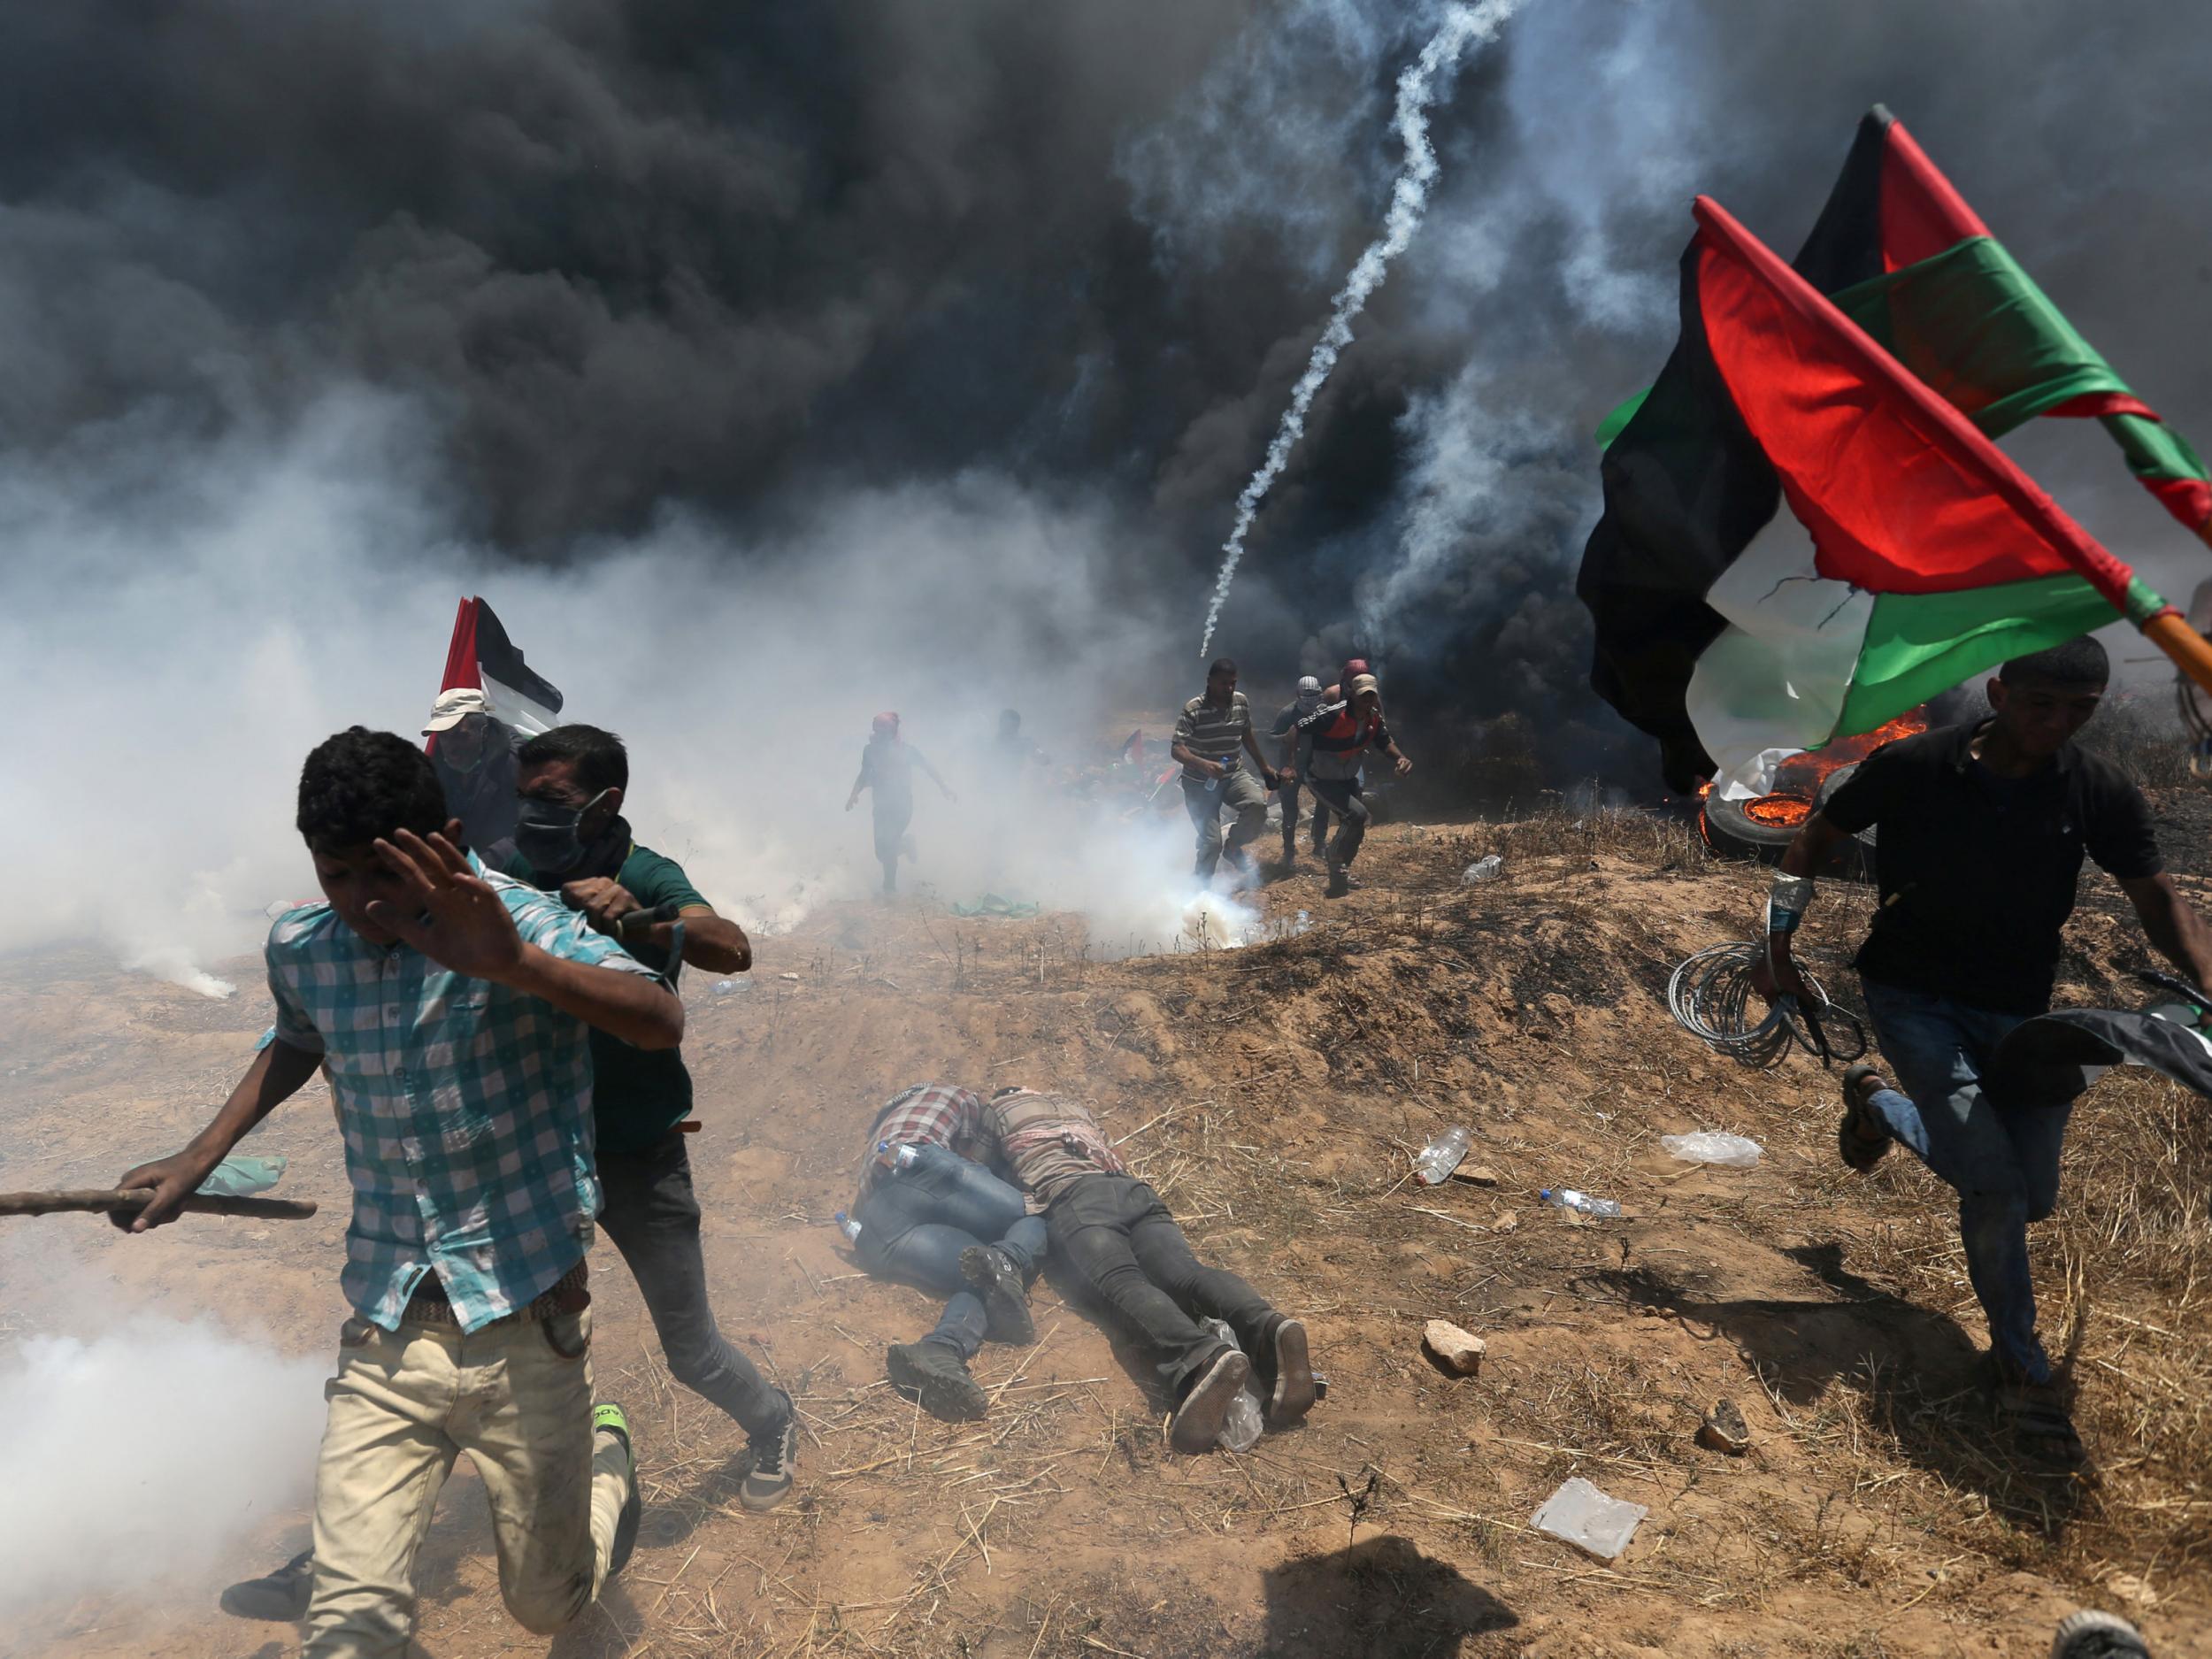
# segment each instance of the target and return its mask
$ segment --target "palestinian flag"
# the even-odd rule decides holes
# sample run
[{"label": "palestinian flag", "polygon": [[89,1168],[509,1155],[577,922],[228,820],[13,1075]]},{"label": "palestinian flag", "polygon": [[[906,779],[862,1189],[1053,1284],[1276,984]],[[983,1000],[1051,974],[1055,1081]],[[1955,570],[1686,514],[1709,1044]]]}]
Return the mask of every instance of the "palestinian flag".
[{"label": "palestinian flag", "polygon": [[514,732],[532,736],[557,726],[564,700],[560,690],[528,666],[488,603],[478,596],[460,601],[441,690],[475,687],[484,693],[491,716]]},{"label": "palestinian flag", "polygon": [[[2126,387],[2025,274],[1889,111],[1878,105],[1864,118],[1847,163],[1793,267],[1924,384],[1993,438],[2039,415],[2098,418],[2118,442],[2133,472],[2191,531],[2212,540],[2212,483],[2196,454]],[[1686,560],[1659,543],[1689,527],[1674,521],[1675,507],[1633,500],[1633,481],[1670,434],[1636,419],[1652,398],[1669,408],[1681,398],[1683,369],[1672,361],[1656,386],[1622,404],[1599,430],[1606,457],[1607,512],[1586,554],[1582,592],[1600,623],[1595,687],[1627,717],[1661,739],[1670,783],[1680,789],[1713,769],[1682,704],[1696,657],[1720,634],[1727,619],[1702,600],[1711,578],[1750,540],[1743,524],[1764,525],[1772,510],[1770,491],[1733,503],[1716,499],[1692,511],[1711,520],[1708,540]],[[1715,457],[1711,488],[1733,488],[1739,475]],[[1644,455],[1611,452],[1621,438]],[[1871,727],[1838,726],[1837,736]]]},{"label": "palestinian flag", "polygon": [[1606,512],[1587,547],[1577,588],[1598,623],[1597,688],[1624,714],[1660,737],[1671,787],[1717,775],[1729,795],[1761,795],[1779,760],[1839,736],[1867,732],[2007,657],[2062,641],[2125,614],[2142,622],[2165,603],[2073,522],[1964,416],[1708,197],[1694,204],[1699,231],[1682,259],[1679,342],[1664,371],[1605,455]]}]

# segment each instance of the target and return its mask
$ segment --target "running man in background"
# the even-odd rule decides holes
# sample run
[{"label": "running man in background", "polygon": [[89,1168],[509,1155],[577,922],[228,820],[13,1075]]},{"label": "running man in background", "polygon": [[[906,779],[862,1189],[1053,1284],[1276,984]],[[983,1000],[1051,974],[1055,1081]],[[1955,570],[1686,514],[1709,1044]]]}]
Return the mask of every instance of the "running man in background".
[{"label": "running man in background", "polygon": [[[1071,1097],[1010,1087],[991,1097],[984,1119],[1016,1184],[1043,1205],[1051,1248],[1070,1272],[1116,1310],[1156,1356],[1156,1371],[1173,1405],[1169,1441],[1178,1452],[1202,1453],[1217,1443],[1230,1407],[1256,1368],[1269,1425],[1283,1427],[1305,1417],[1316,1400],[1303,1323],[1280,1313],[1238,1275],[1201,1263],[1156,1191],[1130,1175],[1087,1109]],[[1230,1347],[1197,1322],[1203,1317],[1221,1318],[1235,1333],[1238,1347]]]},{"label": "running man in background", "polygon": [[1400,777],[1411,772],[1411,763],[1397,747],[1382,717],[1379,687],[1372,675],[1362,673],[1349,680],[1345,701],[1325,703],[1298,722],[1299,741],[1310,753],[1305,779],[1317,801],[1337,815],[1340,827],[1327,847],[1327,896],[1340,897],[1350,891],[1349,867],[1357,854],[1372,818],[1361,788],[1361,769],[1371,749],[1392,760]]},{"label": "running man in background", "polygon": [[444,794],[448,816],[460,820],[466,845],[495,869],[503,868],[514,853],[517,767],[511,731],[493,715],[484,692],[476,687],[453,687],[441,693],[422,731]]},{"label": "running man in background", "polygon": [[[1182,785],[1187,808],[1197,831],[1194,877],[1202,883],[1210,881],[1225,853],[1241,885],[1248,884],[1254,874],[1246,849],[1264,827],[1267,792],[1276,787],[1277,777],[1260,750],[1246,696],[1237,689],[1238,666],[1225,657],[1210,664],[1205,693],[1187,702],[1174,731],[1170,753],[1183,766]],[[1240,749],[1248,752],[1258,772],[1257,777],[1240,766]],[[1225,810],[1235,816],[1225,846],[1220,816]]]},{"label": "running man in background", "polygon": [[326,898],[279,917],[265,948],[276,1029],[216,1117],[182,1152],[122,1174],[117,1187],[153,1190],[127,1232],[160,1226],[246,1133],[324,1067],[333,1087],[354,1200],[342,1287],[355,1313],[344,1325],[317,1473],[307,1659],[403,1655],[414,1626],[413,1564],[442,1483],[465,1451],[488,1491],[505,1605],[534,1633],[558,1631],[588,1606],[633,1549],[641,1508],[628,1422],[618,1406],[592,1404],[586,1257],[599,1197],[593,1158],[588,1031],[603,1031],[644,1049],[672,1049],[683,1036],[683,1003],[647,969],[573,912],[460,849],[431,760],[403,738],[356,726],[326,741],[306,757],[296,818]]},{"label": "running man in background", "polygon": [[909,829],[914,810],[912,772],[917,766],[938,787],[948,803],[956,798],[920,751],[900,737],[900,717],[894,711],[874,716],[871,738],[864,748],[859,770],[845,806],[849,812],[856,806],[864,789],[872,793],[875,855],[883,870],[882,893],[895,894],[897,887],[897,863],[902,855],[913,858],[916,850]]},{"label": "running man in background", "polygon": [[1047,1229],[1043,1217],[1028,1215],[1022,1194],[971,1159],[986,1145],[981,1095],[942,1082],[902,1090],[877,1112],[870,1126],[856,1200],[849,1213],[856,1256],[871,1275],[902,1280],[950,1298],[933,1331],[914,1343],[892,1345],[886,1358],[890,1381],[933,1416],[947,1421],[978,1420],[987,1413],[987,1398],[967,1368],[985,1339],[1023,1345],[1035,1340],[1026,1294],[1046,1254]]},{"label": "running man in background", "polygon": [[1993,715],[1979,724],[1940,727],[1877,749],[1803,826],[1785,854],[1769,906],[1769,955],[1759,988],[1810,1000],[1791,956],[1791,935],[1813,896],[1815,873],[1852,836],[1878,826],[1880,908],[1855,961],[1877,1041],[1897,1086],[1867,1063],[1847,1070],[1839,1144],[1843,1162],[1864,1173],[1900,1141],[1956,1194],[1966,1268],[1992,1332],[1995,1404],[2026,1452],[2070,1469],[2085,1455],[2038,1332],[2027,1226],[2055,1210],[2067,1105],[2007,1106],[1985,1094],[1981,1077],[2001,1039],[2027,1019],[2047,1011],[2085,852],[2119,883],[2153,945],[2201,987],[2212,979],[2212,933],[2164,873],[2145,799],[2118,769],[2072,741],[2100,704],[2108,680],[2108,657],[2092,637],[2007,662],[1985,687]]},{"label": "running man in background", "polygon": [[[1310,741],[1297,730],[1297,723],[1320,708],[1324,690],[1317,677],[1306,676],[1298,680],[1295,696],[1279,711],[1270,732],[1281,743],[1278,756],[1283,842],[1283,862],[1286,870],[1295,868],[1295,845],[1301,775],[1309,768]],[[1327,807],[1316,795],[1310,837],[1312,852],[1323,853],[1328,819]]]}]

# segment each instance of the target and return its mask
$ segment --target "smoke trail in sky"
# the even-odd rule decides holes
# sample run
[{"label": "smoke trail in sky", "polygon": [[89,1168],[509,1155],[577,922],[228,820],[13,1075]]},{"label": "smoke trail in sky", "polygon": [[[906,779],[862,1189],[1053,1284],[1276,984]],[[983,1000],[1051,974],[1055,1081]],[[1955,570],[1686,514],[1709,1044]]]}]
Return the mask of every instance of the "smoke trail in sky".
[{"label": "smoke trail in sky", "polygon": [[1516,9],[1520,0],[1479,0],[1474,4],[1453,4],[1447,9],[1441,25],[1415,61],[1398,78],[1394,120],[1405,153],[1380,237],[1367,246],[1333,302],[1330,319],[1297,384],[1261,465],[1238,497],[1233,530],[1223,547],[1225,557],[1207,611],[1200,654],[1204,658],[1259,507],[1302,435],[1310,404],[1353,336],[1351,324],[1382,283],[1391,261],[1405,250],[1420,227],[1440,167],[1428,135],[1428,112],[1438,96],[1448,88],[1463,50],[1472,42],[1491,40]]}]

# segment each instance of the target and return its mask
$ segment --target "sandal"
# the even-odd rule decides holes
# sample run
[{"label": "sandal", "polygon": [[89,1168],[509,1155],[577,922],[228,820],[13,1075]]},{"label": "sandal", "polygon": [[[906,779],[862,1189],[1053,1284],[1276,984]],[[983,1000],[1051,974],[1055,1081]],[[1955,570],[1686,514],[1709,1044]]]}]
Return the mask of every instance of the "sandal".
[{"label": "sandal", "polygon": [[1870,1102],[1871,1093],[1889,1086],[1873,1066],[1860,1062],[1848,1067],[1843,1079],[1844,1112],[1838,1133],[1839,1156],[1847,1165],[1859,1173],[1870,1172],[1889,1149],[1893,1136]]}]

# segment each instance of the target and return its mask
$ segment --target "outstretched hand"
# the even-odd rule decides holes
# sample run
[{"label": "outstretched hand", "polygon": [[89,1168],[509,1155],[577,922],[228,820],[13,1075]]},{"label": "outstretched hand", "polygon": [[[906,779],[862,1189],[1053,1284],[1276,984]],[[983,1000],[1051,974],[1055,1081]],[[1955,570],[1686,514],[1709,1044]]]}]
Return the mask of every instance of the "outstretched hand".
[{"label": "outstretched hand", "polygon": [[410,897],[401,904],[378,899],[366,906],[369,918],[451,972],[496,982],[513,972],[523,958],[523,943],[513,919],[495,888],[471,869],[465,854],[442,833],[425,839],[403,828],[389,840],[379,839],[373,847],[388,868],[402,879]]}]

